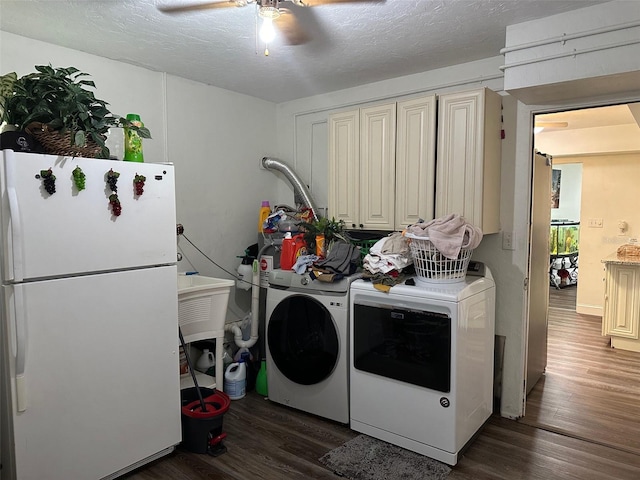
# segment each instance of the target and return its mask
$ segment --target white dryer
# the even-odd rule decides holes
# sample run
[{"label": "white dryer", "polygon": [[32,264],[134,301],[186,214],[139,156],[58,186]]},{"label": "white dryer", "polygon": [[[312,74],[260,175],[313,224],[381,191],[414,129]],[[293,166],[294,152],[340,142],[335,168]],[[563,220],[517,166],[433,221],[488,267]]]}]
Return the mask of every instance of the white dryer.
[{"label": "white dryer", "polygon": [[392,287],[388,293],[382,293],[369,282],[358,280],[352,284],[350,296],[350,330],[351,334],[350,365],[350,424],[352,429],[455,466],[461,453],[492,413],[494,348],[495,285],[488,268],[474,262],[475,274],[458,283],[434,284],[427,286],[402,284]]},{"label": "white dryer", "polygon": [[356,276],[329,283],[311,279],[310,274],[299,275],[292,271],[278,270],[270,271],[266,307],[266,340],[268,395],[269,400],[335,421],[347,424],[349,419],[348,374],[348,336],[349,286]]}]

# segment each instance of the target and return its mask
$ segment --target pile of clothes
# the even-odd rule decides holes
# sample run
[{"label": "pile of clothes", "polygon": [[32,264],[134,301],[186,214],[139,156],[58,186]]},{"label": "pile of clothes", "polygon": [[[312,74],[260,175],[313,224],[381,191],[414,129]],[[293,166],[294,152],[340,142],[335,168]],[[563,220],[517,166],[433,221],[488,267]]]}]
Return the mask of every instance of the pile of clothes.
[{"label": "pile of clothes", "polygon": [[407,278],[413,274],[413,261],[410,250],[408,240],[399,232],[395,232],[377,241],[370,249],[368,254],[364,257],[363,264],[364,271],[363,278],[372,280],[375,288],[384,291],[388,291],[391,286],[404,282]]},{"label": "pile of clothes", "polygon": [[337,241],[332,243],[331,247],[327,254],[326,258],[322,259],[316,255],[302,255],[298,257],[293,268],[296,273],[301,274],[310,269],[310,278],[326,282],[333,282],[339,280],[356,272],[360,255],[359,249],[355,245],[342,241]]}]

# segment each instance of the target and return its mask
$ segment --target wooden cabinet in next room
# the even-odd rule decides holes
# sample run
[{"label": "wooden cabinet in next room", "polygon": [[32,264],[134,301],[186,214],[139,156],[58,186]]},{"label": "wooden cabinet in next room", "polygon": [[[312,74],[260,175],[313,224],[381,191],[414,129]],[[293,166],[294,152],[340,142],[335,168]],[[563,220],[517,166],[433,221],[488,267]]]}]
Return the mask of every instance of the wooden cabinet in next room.
[{"label": "wooden cabinet in next room", "polygon": [[640,352],[640,262],[637,258],[630,261],[622,261],[617,258],[603,260],[606,264],[605,283],[605,297],[602,330],[602,335],[611,335],[611,347]]}]

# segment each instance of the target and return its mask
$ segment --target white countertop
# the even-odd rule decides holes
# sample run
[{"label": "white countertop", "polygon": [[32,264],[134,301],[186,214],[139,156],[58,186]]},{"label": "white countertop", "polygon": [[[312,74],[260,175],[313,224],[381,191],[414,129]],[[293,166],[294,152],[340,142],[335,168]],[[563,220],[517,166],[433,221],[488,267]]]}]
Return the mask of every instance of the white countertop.
[{"label": "white countertop", "polygon": [[635,265],[640,265],[640,256],[620,256],[615,252],[601,260],[602,263],[609,264]]}]

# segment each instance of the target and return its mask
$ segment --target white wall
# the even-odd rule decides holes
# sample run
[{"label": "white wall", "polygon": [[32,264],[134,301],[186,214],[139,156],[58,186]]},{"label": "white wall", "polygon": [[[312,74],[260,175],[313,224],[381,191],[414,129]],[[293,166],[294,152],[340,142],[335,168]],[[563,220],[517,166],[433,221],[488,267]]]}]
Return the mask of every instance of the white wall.
[{"label": "white wall", "polygon": [[[276,195],[277,184],[275,175],[259,168],[259,159],[276,151],[276,139],[274,135],[275,104],[244,95],[77,51],[29,39],[0,31],[0,74],[15,71],[20,75],[32,72],[35,65],[50,64],[55,67],[73,66],[89,74],[96,85],[95,96],[108,102],[113,113],[124,116],[128,113],[138,113],[151,131],[153,139],[143,141],[144,157],[147,162],[173,162],[176,167],[177,220],[184,225],[186,235],[208,256],[233,273],[240,260],[235,256],[242,255],[245,247],[257,242],[257,222],[261,199],[272,200]],[[211,263],[181,238],[179,245],[187,258],[178,264],[179,271],[197,270],[203,274],[225,278],[232,277]],[[250,305],[250,292],[238,291],[231,294],[229,320],[234,320],[248,312]]]},{"label": "white wall", "polygon": [[552,220],[563,219],[574,221],[580,221],[581,194],[582,192],[582,163],[559,163],[563,160],[556,161],[554,157],[553,169],[561,171],[561,182],[560,189],[559,208],[551,208],[551,216]]},{"label": "white wall", "polygon": [[[578,313],[602,316],[604,301],[604,266],[600,261],[605,257],[616,252],[619,246],[628,242],[630,237],[640,238],[640,211],[638,207],[638,185],[640,181],[640,154],[635,152],[568,157],[562,161],[583,163],[583,196],[581,212],[583,220],[581,224],[579,245],[580,261],[576,309]],[[618,221],[626,221],[629,229],[623,233],[618,230]],[[602,219],[602,227],[591,227],[588,219]]]}]

